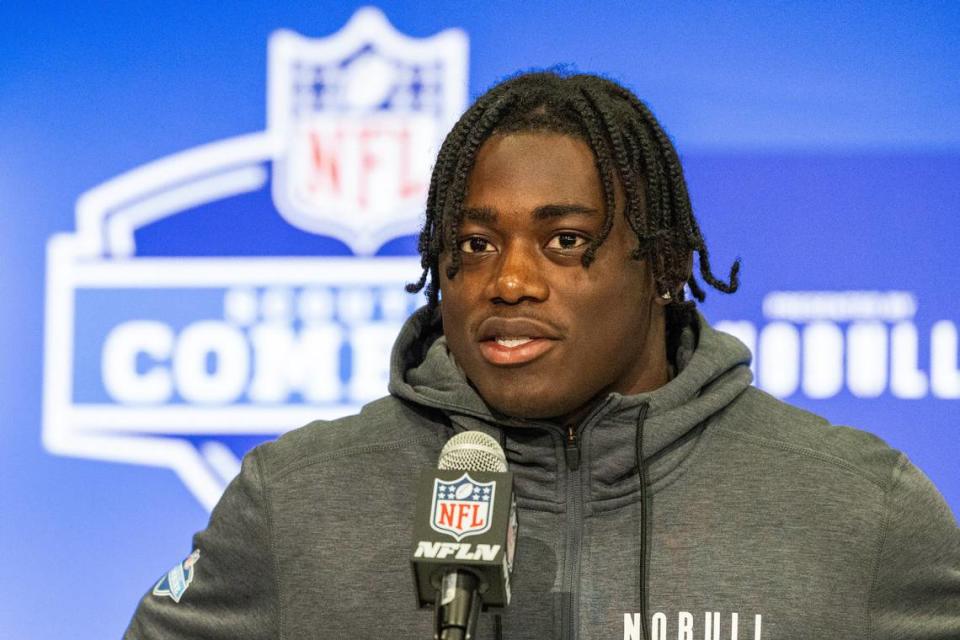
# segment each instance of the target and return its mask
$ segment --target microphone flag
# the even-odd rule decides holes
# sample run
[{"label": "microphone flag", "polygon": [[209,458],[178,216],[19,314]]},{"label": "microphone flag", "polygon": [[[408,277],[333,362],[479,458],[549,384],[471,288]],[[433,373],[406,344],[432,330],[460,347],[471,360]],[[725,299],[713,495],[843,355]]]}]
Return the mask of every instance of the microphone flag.
[{"label": "microphone flag", "polygon": [[414,524],[412,568],[419,608],[435,604],[439,594],[442,603],[441,580],[450,569],[468,571],[479,579],[479,592],[484,608],[508,606],[510,599],[510,575],[512,571],[516,541],[517,523],[512,474],[508,472],[466,471],[458,469],[441,470],[431,469],[424,471],[419,480]]}]

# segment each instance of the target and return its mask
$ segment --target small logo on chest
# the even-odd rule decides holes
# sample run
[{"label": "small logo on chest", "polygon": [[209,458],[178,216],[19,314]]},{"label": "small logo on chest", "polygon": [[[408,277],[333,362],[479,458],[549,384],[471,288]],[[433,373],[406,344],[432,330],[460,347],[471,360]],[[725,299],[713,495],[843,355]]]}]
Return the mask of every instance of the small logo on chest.
[{"label": "small logo on chest", "polygon": [[[733,611],[727,616],[717,612],[707,611],[701,616],[685,611],[679,611],[674,617],[658,611],[652,615],[649,628],[651,640],[664,640],[668,638],[680,640],[756,640],[762,640],[762,616],[758,614],[754,615],[752,621],[746,616],[741,617],[739,613]],[[642,640],[642,619],[640,613],[624,613],[624,640]]]}]

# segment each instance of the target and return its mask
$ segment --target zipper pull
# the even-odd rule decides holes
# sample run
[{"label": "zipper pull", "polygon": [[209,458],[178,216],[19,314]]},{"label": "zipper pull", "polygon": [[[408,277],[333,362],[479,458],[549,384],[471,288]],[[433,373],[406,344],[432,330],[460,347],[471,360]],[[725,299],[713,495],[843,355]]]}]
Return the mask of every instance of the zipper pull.
[{"label": "zipper pull", "polygon": [[580,457],[580,453],[579,442],[573,425],[567,426],[567,439],[565,449],[565,454],[567,466],[569,470],[574,471],[578,470]]}]

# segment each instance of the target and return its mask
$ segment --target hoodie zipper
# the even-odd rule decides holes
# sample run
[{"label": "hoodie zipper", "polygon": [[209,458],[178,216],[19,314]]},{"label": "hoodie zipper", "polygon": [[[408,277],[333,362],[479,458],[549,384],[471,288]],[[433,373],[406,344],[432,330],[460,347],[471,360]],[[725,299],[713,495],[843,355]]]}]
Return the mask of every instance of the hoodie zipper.
[{"label": "hoodie zipper", "polygon": [[580,467],[580,442],[575,425],[567,425],[565,452],[567,467],[566,471],[567,533],[562,591],[565,595],[561,611],[561,638],[573,640],[577,637],[578,619],[578,587],[580,579],[580,551],[582,539],[582,525],[583,497]]},{"label": "hoodie zipper", "polygon": [[566,494],[567,532],[562,579],[562,592],[564,596],[561,608],[561,640],[577,640],[579,621],[580,556],[582,540],[584,501],[581,462],[581,443],[582,435],[589,426],[596,423],[612,403],[612,395],[608,397],[590,413],[581,423],[579,428],[572,424],[567,425],[564,435],[564,451],[567,468],[565,472],[566,478]]},{"label": "hoodie zipper", "polygon": [[580,454],[579,441],[575,430],[575,426],[571,424],[567,426],[567,438],[565,448],[565,454],[568,471],[577,471],[579,468]]}]

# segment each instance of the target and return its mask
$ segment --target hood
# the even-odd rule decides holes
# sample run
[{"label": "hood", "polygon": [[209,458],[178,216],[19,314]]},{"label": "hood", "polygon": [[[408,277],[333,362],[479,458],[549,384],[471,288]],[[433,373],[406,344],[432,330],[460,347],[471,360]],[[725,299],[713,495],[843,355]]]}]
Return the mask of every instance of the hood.
[{"label": "hood", "polygon": [[[645,457],[655,454],[725,407],[751,384],[752,376],[749,367],[751,355],[745,345],[730,335],[715,330],[699,315],[697,325],[685,328],[675,358],[677,373],[671,381],[654,391],[628,396],[611,392],[597,411],[604,412],[603,421],[621,421],[633,423],[642,403],[649,405],[646,415]],[[393,348],[389,390],[393,395],[417,404],[441,410],[450,415],[474,418],[492,426],[507,427],[556,426],[540,421],[520,419],[497,414],[489,408],[468,381],[448,350],[443,335],[439,311],[423,307],[413,314],[404,325]]]}]

